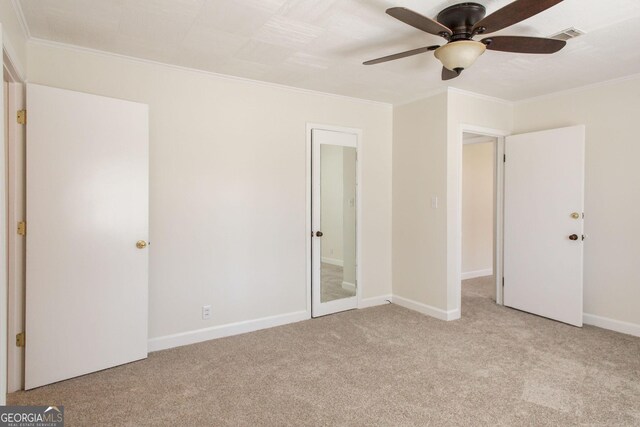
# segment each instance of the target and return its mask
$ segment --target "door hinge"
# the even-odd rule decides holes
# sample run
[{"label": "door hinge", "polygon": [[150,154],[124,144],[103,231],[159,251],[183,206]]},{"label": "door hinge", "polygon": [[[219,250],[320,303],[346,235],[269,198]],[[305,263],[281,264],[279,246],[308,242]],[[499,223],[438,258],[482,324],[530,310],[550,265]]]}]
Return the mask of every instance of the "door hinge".
[{"label": "door hinge", "polygon": [[25,221],[21,221],[18,223],[17,230],[18,235],[25,236],[26,234],[26,223]]},{"label": "door hinge", "polygon": [[504,154],[503,157],[503,162],[507,163],[506,162],[506,154]]},{"label": "door hinge", "polygon": [[502,279],[502,287],[504,288],[505,281],[504,280],[504,276]]},{"label": "door hinge", "polygon": [[27,121],[27,111],[23,109],[24,110],[18,110],[17,113],[17,120],[18,124],[25,125]]},{"label": "door hinge", "polygon": [[25,334],[26,333],[22,332],[16,335],[16,346],[19,347],[24,347],[25,345]]}]

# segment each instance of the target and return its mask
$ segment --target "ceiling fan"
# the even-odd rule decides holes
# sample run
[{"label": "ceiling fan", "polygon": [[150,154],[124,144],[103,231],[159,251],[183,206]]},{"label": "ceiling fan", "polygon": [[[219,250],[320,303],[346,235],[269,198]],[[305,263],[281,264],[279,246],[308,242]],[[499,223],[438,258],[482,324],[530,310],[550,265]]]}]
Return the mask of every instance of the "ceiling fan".
[{"label": "ceiling fan", "polygon": [[497,36],[484,38],[479,41],[472,40],[476,35],[493,33],[533,16],[559,3],[564,0],[516,0],[486,17],[486,9],[482,4],[467,2],[454,5],[441,11],[434,20],[403,7],[389,8],[386,13],[395,18],[422,31],[442,37],[448,42],[442,46],[437,45],[418,48],[364,62],[364,65],[373,65],[435,50],[434,55],[443,63],[442,80],[448,80],[458,77],[463,70],[471,66],[487,49],[506,52],[544,54],[550,54],[559,51],[566,45],[566,41],[546,38],[511,36]]}]

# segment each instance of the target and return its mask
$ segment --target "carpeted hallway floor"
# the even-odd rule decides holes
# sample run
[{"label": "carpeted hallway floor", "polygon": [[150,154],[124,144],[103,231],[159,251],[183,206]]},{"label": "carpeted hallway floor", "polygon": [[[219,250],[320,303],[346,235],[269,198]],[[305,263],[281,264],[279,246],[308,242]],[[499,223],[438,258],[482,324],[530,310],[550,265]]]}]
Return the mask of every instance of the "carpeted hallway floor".
[{"label": "carpeted hallway floor", "polygon": [[122,425],[274,426],[331,425],[381,426],[472,425],[640,425],[640,339],[588,326],[580,329],[495,305],[490,297],[493,288],[489,279],[476,279],[463,283],[463,320],[447,323],[392,305],[348,312],[262,331],[150,354],[149,359],[29,391],[10,395],[10,404],[64,404],[67,426]]}]

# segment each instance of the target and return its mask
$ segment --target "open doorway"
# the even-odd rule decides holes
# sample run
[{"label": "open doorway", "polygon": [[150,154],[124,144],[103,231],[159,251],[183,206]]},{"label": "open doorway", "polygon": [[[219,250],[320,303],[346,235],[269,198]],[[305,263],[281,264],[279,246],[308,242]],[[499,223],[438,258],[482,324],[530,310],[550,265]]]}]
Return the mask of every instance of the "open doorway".
[{"label": "open doorway", "polygon": [[497,291],[495,275],[496,265],[496,159],[498,138],[470,132],[463,132],[462,162],[462,216],[461,220],[462,247],[461,262],[462,296],[489,298],[497,302]]}]

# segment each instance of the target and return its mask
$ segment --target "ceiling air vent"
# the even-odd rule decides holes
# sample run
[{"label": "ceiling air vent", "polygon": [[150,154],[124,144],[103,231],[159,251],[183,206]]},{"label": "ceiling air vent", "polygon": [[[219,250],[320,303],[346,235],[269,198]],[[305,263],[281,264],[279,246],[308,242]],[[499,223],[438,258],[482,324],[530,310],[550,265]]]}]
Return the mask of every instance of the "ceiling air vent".
[{"label": "ceiling air vent", "polygon": [[572,27],[571,27],[551,36],[550,38],[560,40],[566,41],[583,35],[585,34],[585,32],[576,28]]}]

